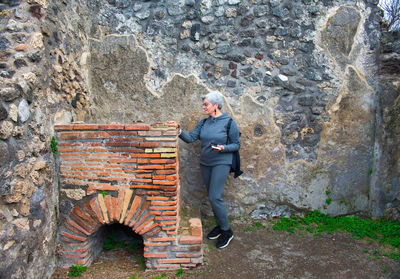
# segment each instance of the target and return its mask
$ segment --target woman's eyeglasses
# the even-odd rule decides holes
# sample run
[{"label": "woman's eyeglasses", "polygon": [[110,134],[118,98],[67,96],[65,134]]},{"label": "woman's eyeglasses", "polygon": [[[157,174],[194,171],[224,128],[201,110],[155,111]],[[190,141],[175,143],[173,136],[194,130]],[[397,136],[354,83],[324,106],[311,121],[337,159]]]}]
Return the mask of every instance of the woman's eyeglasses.
[{"label": "woman's eyeglasses", "polygon": [[210,103],[204,103],[203,102],[202,107],[206,107],[210,105]]}]

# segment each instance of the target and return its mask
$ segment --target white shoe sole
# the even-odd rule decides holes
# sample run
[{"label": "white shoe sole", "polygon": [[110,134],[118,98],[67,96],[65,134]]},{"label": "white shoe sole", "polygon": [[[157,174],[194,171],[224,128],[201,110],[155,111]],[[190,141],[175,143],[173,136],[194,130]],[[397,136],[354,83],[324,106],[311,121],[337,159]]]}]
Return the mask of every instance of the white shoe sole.
[{"label": "white shoe sole", "polygon": [[208,239],[213,240],[218,238],[221,234],[216,235],[218,236],[212,237],[207,237]]},{"label": "white shoe sole", "polygon": [[224,246],[218,247],[217,248],[221,249],[227,247],[232,239],[233,239],[234,236],[232,235]]}]

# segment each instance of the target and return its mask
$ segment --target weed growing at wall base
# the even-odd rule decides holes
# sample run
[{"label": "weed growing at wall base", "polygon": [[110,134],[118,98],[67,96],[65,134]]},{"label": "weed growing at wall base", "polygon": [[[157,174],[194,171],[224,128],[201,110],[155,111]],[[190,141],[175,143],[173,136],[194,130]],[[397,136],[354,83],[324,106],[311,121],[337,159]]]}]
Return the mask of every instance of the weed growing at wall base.
[{"label": "weed growing at wall base", "polygon": [[81,274],[87,270],[87,266],[78,265],[74,265],[69,268],[70,270],[68,274],[69,277],[77,277],[81,275],[83,275]]},{"label": "weed growing at wall base", "polygon": [[[273,229],[285,231],[293,233],[297,230],[305,230],[316,235],[321,235],[322,232],[332,233],[341,231],[350,233],[354,239],[361,239],[367,237],[376,240],[381,244],[386,244],[390,245],[397,250],[400,248],[400,221],[374,220],[361,218],[356,216],[349,217],[349,216],[332,217],[322,213],[319,211],[308,212],[304,218],[292,217],[290,218],[282,217],[280,221],[273,225]],[[386,253],[385,255],[400,262],[400,256],[399,252]]]}]

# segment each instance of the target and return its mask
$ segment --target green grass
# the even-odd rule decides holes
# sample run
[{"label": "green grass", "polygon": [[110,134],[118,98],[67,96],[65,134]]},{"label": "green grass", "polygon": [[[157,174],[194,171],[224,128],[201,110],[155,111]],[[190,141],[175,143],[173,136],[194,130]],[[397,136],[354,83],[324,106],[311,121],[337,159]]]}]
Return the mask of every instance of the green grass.
[{"label": "green grass", "polygon": [[[316,236],[320,235],[324,232],[328,233],[341,232],[346,232],[351,234],[353,238],[358,239],[369,238],[371,243],[375,239],[382,245],[388,244],[397,250],[400,246],[400,221],[374,220],[366,218],[362,218],[355,216],[348,216],[332,217],[322,213],[319,211],[313,211],[308,213],[305,217],[292,217],[290,218],[282,217],[279,222],[275,223],[273,227],[274,230],[281,230],[293,233],[297,230],[305,230],[312,233]],[[400,252],[392,252],[385,255],[393,259],[394,259],[400,263]]]},{"label": "green grass", "polygon": [[181,277],[183,274],[183,269],[181,268],[179,269],[178,270],[175,275],[178,277]]},{"label": "green grass", "polygon": [[50,143],[52,152],[54,156],[57,154],[58,150],[58,144],[54,136],[52,136],[51,141]]},{"label": "green grass", "polygon": [[69,270],[68,276],[71,277],[78,277],[84,272],[87,270],[87,266],[78,265],[74,265],[70,267]]}]

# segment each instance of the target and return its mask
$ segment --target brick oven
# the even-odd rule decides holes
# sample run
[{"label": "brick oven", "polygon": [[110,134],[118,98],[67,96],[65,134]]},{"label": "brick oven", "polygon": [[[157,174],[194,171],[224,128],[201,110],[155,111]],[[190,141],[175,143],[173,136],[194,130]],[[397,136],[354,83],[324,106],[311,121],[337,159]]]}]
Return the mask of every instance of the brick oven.
[{"label": "brick oven", "polygon": [[143,238],[146,267],[153,270],[174,269],[194,267],[203,262],[202,237],[202,229],[200,219],[180,215],[180,195],[181,187],[179,174],[177,124],[168,122],[151,124],[79,124],[55,125],[55,137],[58,144],[58,160],[60,199],[60,228],[58,234],[60,265],[67,267],[76,264],[89,265],[101,251],[101,238],[96,237],[102,227],[108,224],[118,223],[128,227]]}]

